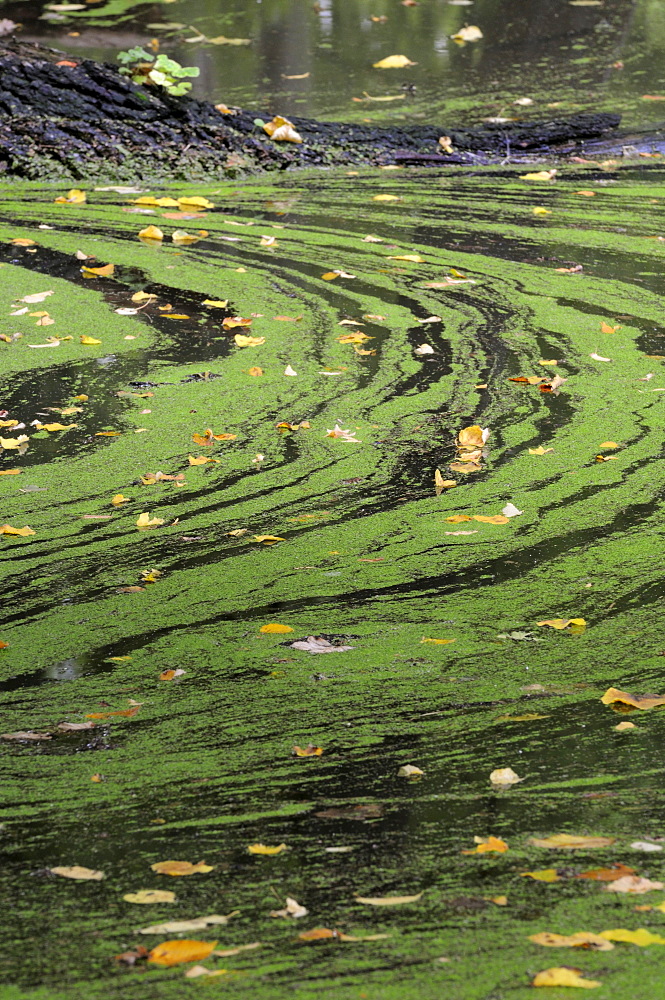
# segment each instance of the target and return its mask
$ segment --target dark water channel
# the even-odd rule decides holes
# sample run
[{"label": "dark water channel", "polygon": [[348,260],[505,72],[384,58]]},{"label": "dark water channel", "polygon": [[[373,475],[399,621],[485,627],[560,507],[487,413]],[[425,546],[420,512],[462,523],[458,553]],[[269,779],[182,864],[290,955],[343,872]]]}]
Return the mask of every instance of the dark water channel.
[{"label": "dark water channel", "polygon": [[[609,686],[637,695],[665,694],[662,566],[665,324],[662,316],[665,180],[658,157],[567,166],[551,181],[524,181],[525,168],[314,172],[153,191],[85,185],[85,204],[59,204],[57,185],[15,184],[0,191],[0,465],[1,522],[35,534],[0,534],[3,610],[0,657],[2,812],[2,1000],[178,1000],[191,992],[272,1000],[528,1000],[535,975],[551,967],[578,967],[600,1000],[654,1000],[662,990],[662,944],[615,943],[613,950],[543,947],[529,935],[645,929],[665,938],[663,711],[618,712],[599,700]],[[201,66],[198,95],[288,113],[394,120],[426,116],[544,115],[548,106],[619,109],[636,129],[656,120],[665,45],[661,5],[647,2],[578,5],[560,2],[500,3],[297,2],[136,4],[106,0],[74,10],[27,1],[2,6],[28,36],[98,59],[155,36],[176,59]],[[181,938],[217,944],[219,955],[167,968],[147,961],[144,950]],[[477,473],[460,473],[456,437],[475,423],[491,431]],[[135,199],[204,195],[214,206],[183,220]],[[615,892],[585,872],[620,865],[633,869],[638,893]],[[230,915],[227,923],[141,934],[146,927],[212,915]],[[208,863],[212,870],[180,878],[150,868],[167,860]],[[607,838],[572,850],[532,843],[557,834]],[[419,65],[383,76],[371,62],[402,51]],[[448,37],[465,23],[480,25],[484,39],[459,49]],[[251,39],[248,45],[186,43],[193,32]],[[125,898],[141,890],[170,890],[175,901],[139,904]],[[104,876],[79,882],[51,870],[75,864]],[[508,788],[491,784],[489,773],[510,766],[522,780]],[[290,645],[311,635],[333,643],[326,655]],[[271,916],[289,897],[309,911],[298,918]],[[514,377],[565,378],[551,393]],[[190,245],[170,240],[179,227],[208,234]],[[163,242],[136,238],[149,222],[164,229]],[[492,836],[508,849],[465,854]],[[583,618],[586,625],[552,628],[542,622]],[[114,272],[86,277],[81,267],[108,265]],[[365,91],[396,102],[352,102]],[[418,781],[399,775],[406,764],[423,770]],[[196,963],[219,976],[185,977]],[[270,856],[249,852],[257,843],[280,849]],[[435,490],[435,470],[456,486]],[[552,868],[550,883],[528,876]]]}]

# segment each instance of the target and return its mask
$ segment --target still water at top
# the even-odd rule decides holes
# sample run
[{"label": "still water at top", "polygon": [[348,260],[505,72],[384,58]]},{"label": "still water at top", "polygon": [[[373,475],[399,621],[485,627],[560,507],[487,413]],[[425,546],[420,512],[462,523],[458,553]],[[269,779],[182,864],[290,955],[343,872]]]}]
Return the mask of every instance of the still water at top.
[{"label": "still water at top", "polygon": [[[159,38],[161,50],[183,63],[201,68],[193,93],[206,99],[265,110],[316,117],[412,120],[478,121],[488,116],[545,117],[558,105],[560,115],[581,108],[623,111],[627,126],[653,121],[661,114],[659,102],[642,98],[665,94],[665,13],[659,0],[595,0],[530,0],[419,0],[411,6],[395,0],[177,0],[144,5],[128,0],[104,0],[86,5],[42,4],[29,0],[4,3],[4,14],[24,24],[21,38],[38,39],[73,53],[114,62],[118,51]],[[404,54],[417,65],[403,69],[375,70],[372,64],[392,54]],[[462,46],[450,38],[465,25],[478,25],[483,38]],[[237,44],[208,42],[221,36]],[[366,95],[396,100],[371,102]],[[529,97],[534,105],[512,104]]]}]

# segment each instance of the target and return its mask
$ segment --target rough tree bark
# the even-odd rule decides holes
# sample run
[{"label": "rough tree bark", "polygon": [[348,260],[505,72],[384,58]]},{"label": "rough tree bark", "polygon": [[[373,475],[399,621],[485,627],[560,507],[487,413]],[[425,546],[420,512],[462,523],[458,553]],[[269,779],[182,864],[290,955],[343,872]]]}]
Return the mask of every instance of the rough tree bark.
[{"label": "rough tree bark", "polygon": [[[0,174],[31,179],[113,177],[124,179],[154,178],[159,175],[191,179],[228,176],[234,172],[312,166],[404,163],[408,164],[487,163],[510,157],[533,158],[554,153],[584,153],[585,143],[608,134],[619,125],[620,115],[588,113],[540,122],[514,122],[467,128],[444,125],[424,125],[385,128],[291,118],[303,141],[299,144],[273,142],[254,122],[257,113],[236,109],[235,114],[223,114],[210,103],[168,94],[132,83],[113,66],[75,58],[45,47],[11,40],[0,47]],[[454,152],[445,155],[437,143],[440,136],[449,136]]]}]

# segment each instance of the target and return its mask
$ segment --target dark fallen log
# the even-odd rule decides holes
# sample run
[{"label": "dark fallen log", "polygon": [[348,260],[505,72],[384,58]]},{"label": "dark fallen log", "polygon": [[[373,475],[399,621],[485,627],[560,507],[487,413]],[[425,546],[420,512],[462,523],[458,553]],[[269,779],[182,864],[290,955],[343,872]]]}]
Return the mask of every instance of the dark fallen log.
[{"label": "dark fallen log", "polygon": [[[113,66],[74,58],[48,48],[12,40],[0,46],[0,174],[31,179],[76,179],[112,176],[122,180],[167,176],[172,179],[212,179],[244,171],[297,167],[396,163],[431,164],[496,162],[506,157],[533,159],[563,150],[584,153],[585,143],[604,136],[618,127],[620,115],[584,113],[564,119],[489,124],[470,128],[441,125],[381,127],[291,118],[303,141],[299,144],[272,141],[255,122],[256,113],[237,109],[225,114],[209,103],[184,97],[173,97],[160,90],[133,84]],[[437,140],[448,135],[453,152],[444,153]]]}]

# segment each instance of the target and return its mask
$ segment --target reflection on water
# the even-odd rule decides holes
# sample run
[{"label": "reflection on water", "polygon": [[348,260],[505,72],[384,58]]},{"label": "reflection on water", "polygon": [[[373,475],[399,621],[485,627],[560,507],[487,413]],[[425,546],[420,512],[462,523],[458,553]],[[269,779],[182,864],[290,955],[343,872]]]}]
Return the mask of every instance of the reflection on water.
[{"label": "reflection on water", "polygon": [[[278,0],[177,0],[167,6],[135,3],[130,0],[103,0],[81,12],[30,2],[4,3],[4,13],[25,25],[21,37],[42,39],[72,53],[114,62],[117,51],[158,38],[163,52],[201,71],[193,93],[206,99],[283,113],[322,117],[371,119],[388,114],[394,120],[442,119],[457,124],[490,116],[548,116],[556,103],[560,113],[581,108],[623,111],[629,126],[659,119],[659,103],[641,98],[665,93],[665,18],[660,0],[608,0],[598,5],[579,6],[560,0],[478,0],[470,6],[457,6],[445,0],[423,0],[411,7],[392,0]],[[391,54],[405,54],[418,65],[404,69],[376,71],[372,64]],[[460,46],[450,37],[466,24],[477,24],[484,34],[480,41]],[[249,44],[209,44],[200,37],[235,39]],[[389,104],[370,102],[366,96],[395,98]],[[513,104],[527,97],[534,102],[531,106]]]}]

